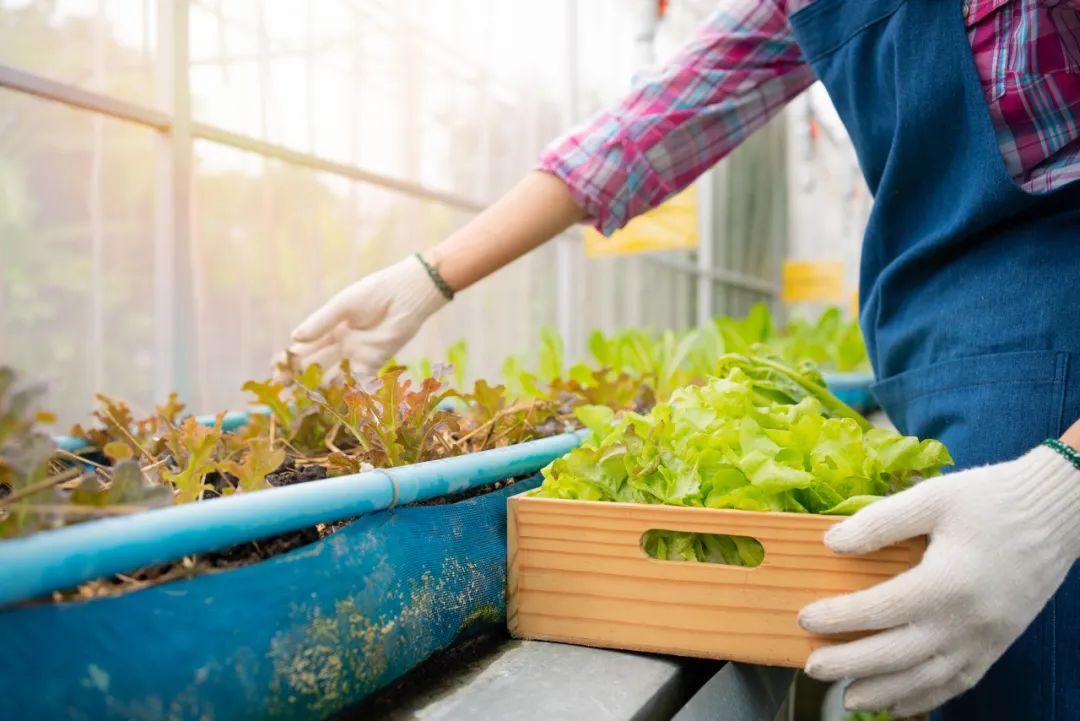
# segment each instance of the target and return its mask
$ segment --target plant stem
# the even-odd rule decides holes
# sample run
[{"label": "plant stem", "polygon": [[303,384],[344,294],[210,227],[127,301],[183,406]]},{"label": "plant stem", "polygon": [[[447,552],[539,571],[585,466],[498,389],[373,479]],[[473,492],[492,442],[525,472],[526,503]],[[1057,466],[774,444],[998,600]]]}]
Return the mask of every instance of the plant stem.
[{"label": "plant stem", "polygon": [[76,468],[72,467],[66,471],[46,478],[42,480],[19,489],[0,499],[0,508],[9,505],[25,497],[50,487],[78,477],[82,475],[80,471]]},{"label": "plant stem", "polygon": [[93,461],[63,449],[56,449],[54,452],[55,454],[71,458],[71,459],[94,467],[99,469],[108,470],[111,468],[110,467]]},{"label": "plant stem", "polygon": [[143,454],[150,463],[155,462],[155,458],[146,450],[130,432],[130,431],[117,421],[110,411],[106,410],[106,414],[120,432]]}]

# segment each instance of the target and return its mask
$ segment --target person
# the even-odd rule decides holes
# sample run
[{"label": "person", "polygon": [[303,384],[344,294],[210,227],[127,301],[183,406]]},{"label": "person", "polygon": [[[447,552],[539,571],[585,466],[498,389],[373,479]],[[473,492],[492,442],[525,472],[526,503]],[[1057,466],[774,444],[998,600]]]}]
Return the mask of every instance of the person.
[{"label": "person", "polygon": [[338,294],[295,329],[290,350],[298,362],[332,366],[344,357],[370,371],[384,362],[457,292],[582,220],[608,234],[688,184],[818,78],[823,82],[851,136],[874,203],[865,234],[860,273],[860,319],[878,380],[873,391],[901,432],[945,441],[962,470],[930,480],[870,506],[830,530],[825,542],[838,553],[860,553],[925,533],[930,543],[919,566],[871,589],[810,604],[798,617],[803,627],[817,633],[876,632],[813,652],[805,671],[818,679],[854,678],[844,697],[848,707],[914,714],[942,705],[942,719],[1080,719],[1080,577],[1070,570],[1080,550],[1080,454],[1080,414],[1080,72],[1080,0],[725,0],[674,60],[647,75],[628,96],[549,146],[537,167],[497,202],[437,246],[361,279]]}]

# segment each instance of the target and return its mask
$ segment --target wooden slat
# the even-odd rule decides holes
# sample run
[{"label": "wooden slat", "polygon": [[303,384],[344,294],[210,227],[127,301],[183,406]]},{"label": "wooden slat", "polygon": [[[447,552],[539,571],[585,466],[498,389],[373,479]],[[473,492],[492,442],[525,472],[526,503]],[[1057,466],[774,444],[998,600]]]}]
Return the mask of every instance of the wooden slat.
[{"label": "wooden slat", "polygon": [[712,581],[668,583],[663,597],[656,599],[657,587],[652,579],[645,578],[597,574],[588,572],[574,574],[559,570],[530,568],[527,575],[527,584],[521,588],[527,591],[582,593],[601,595],[617,595],[623,598],[641,600],[661,600],[673,604],[714,604],[718,606],[752,605],[762,609],[796,613],[806,604],[820,597],[820,593],[811,589],[773,589],[744,584],[718,584]]},{"label": "wooden slat", "polygon": [[[798,610],[813,600],[866,588],[906,570],[920,560],[925,541],[919,538],[863,557],[848,557],[832,553],[821,541],[824,531],[842,519],[823,516],[558,500],[515,496],[508,501],[508,625],[515,636],[600,646],[800,667],[814,647],[853,637],[819,637],[806,633],[795,623]],[[739,535],[758,539],[764,549],[764,562],[757,568],[708,563],[674,562],[649,558],[641,546],[641,534],[651,529]]]},{"label": "wooden slat", "polygon": [[817,529],[755,529],[751,527],[735,528],[728,524],[711,524],[700,521],[679,523],[679,528],[664,528],[665,520],[670,524],[672,519],[657,519],[652,521],[637,519],[615,519],[597,528],[591,519],[557,518],[545,514],[543,519],[528,513],[521,521],[519,534],[523,537],[560,538],[582,539],[623,543],[627,536],[638,536],[649,530],[687,531],[723,535],[746,536],[752,531],[757,537],[767,538],[777,543],[787,542],[797,544],[804,543],[819,544],[824,531]]},{"label": "wooden slat", "polygon": [[[826,528],[800,527],[787,529],[766,527],[759,528],[744,523],[734,524],[724,521],[712,522],[702,517],[692,517],[680,520],[679,529],[666,529],[718,534],[747,535],[747,531],[752,531],[761,537],[779,540],[789,540],[795,542],[817,542]],[[529,529],[538,528],[546,529],[550,532],[565,532],[575,529],[587,528],[593,524],[595,517],[587,516],[561,518],[551,514],[537,516],[531,515],[521,520]],[[665,528],[664,523],[671,523],[673,519],[653,518],[615,518],[603,524],[602,528],[595,530],[641,532],[655,528]],[[676,509],[672,510],[693,510],[691,509]]]},{"label": "wooden slat", "polygon": [[806,657],[824,642],[810,637],[786,640],[782,643],[759,634],[745,635],[727,634],[720,636],[694,631],[644,629],[644,633],[637,626],[584,619],[550,617],[531,615],[521,617],[519,626],[528,630],[527,634],[519,637],[601,647],[705,658],[710,658],[798,668],[802,666]]},{"label": "wooden slat", "polygon": [[791,588],[810,587],[824,591],[825,595],[843,593],[867,587],[891,578],[894,574],[868,573],[861,570],[862,566],[849,564],[843,571],[827,571],[770,567],[766,564],[753,568],[704,563],[662,561],[653,559],[616,558],[582,549],[572,556],[561,553],[519,550],[519,567],[523,572],[530,568],[544,568],[554,570],[593,572],[654,579],[658,582],[688,580],[709,582],[719,584],[746,584],[767,587],[784,587]]}]

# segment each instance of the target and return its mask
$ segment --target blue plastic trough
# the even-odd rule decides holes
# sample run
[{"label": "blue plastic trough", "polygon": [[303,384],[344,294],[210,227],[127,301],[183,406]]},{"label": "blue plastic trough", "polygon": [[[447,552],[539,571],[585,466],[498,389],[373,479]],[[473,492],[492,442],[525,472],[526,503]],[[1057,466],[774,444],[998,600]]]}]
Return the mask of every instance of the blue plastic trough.
[{"label": "blue plastic trough", "polygon": [[366,515],[324,539],[257,564],[88,601],[11,605],[0,611],[0,633],[5,651],[0,662],[0,689],[5,719],[321,719],[360,701],[460,637],[504,622],[505,542],[505,497],[537,485],[538,478],[454,504],[385,509],[396,497],[399,505],[532,473],[581,442],[573,433],[520,445],[422,464],[324,480],[82,524],[0,543],[0,593],[7,604],[102,575],[360,514]]}]

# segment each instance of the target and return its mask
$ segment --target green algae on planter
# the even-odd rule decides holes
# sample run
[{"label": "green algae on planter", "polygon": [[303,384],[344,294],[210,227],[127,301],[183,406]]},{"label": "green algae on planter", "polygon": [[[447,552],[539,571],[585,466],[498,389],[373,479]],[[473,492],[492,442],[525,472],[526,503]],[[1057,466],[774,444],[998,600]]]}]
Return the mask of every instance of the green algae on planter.
[{"label": "green algae on planter", "polygon": [[0,664],[0,691],[11,718],[180,720],[285,719],[320,719],[358,702],[457,639],[501,624],[505,615],[505,497],[537,485],[534,479],[454,504],[408,507],[367,515],[318,542],[255,565],[149,588],[120,596],[67,603],[15,607],[0,611],[0,635],[6,643]]}]

